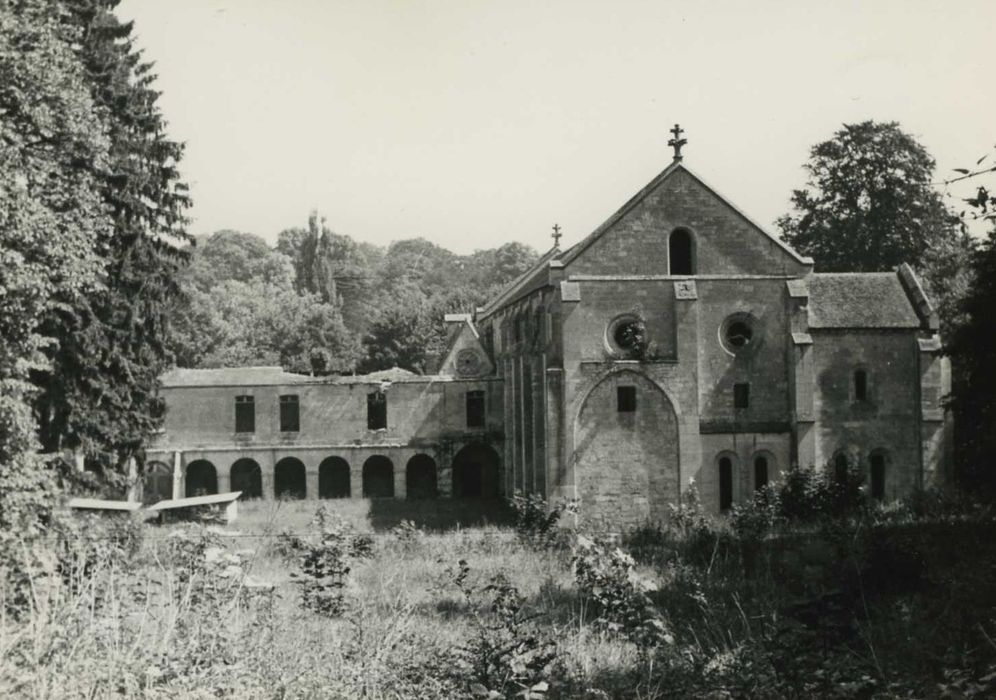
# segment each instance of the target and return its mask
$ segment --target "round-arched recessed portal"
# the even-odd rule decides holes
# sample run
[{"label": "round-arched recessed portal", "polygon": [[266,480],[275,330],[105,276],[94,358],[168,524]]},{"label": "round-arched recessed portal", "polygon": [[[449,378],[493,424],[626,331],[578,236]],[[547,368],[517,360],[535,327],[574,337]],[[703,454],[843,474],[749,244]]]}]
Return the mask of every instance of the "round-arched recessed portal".
[{"label": "round-arched recessed portal", "polygon": [[349,498],[351,494],[350,467],[347,461],[340,457],[333,456],[325,459],[319,464],[319,498],[325,499],[334,498]]},{"label": "round-arched recessed portal", "polygon": [[162,500],[168,500],[172,498],[173,481],[172,476],[172,469],[165,463],[155,461],[146,463],[143,477],[142,500],[145,505],[151,505]]},{"label": "round-arched recessed portal", "polygon": [[255,460],[248,458],[241,458],[232,465],[230,473],[230,486],[232,491],[242,491],[242,499],[257,499],[263,497],[262,482],[262,471],[260,466]]},{"label": "round-arched recessed portal", "polygon": [[292,457],[285,457],[276,463],[274,475],[274,493],[277,498],[295,499],[299,500],[306,498],[306,473],[305,466],[299,459]]},{"label": "round-arched recessed portal", "polygon": [[453,496],[460,498],[493,498],[499,496],[499,476],[500,458],[492,447],[479,443],[472,443],[461,449],[453,459]]},{"label": "round-arched recessed portal", "polygon": [[363,497],[368,498],[394,498],[394,471],[393,464],[389,458],[381,455],[374,455],[367,459],[363,466]]},{"label": "round-arched recessed portal", "polygon": [[406,468],[406,494],[408,499],[431,499],[437,497],[437,466],[435,460],[424,454],[419,454],[412,457],[408,462]]},{"label": "round-arched recessed portal", "polygon": [[185,472],[185,496],[190,497],[217,494],[218,490],[216,467],[210,462],[202,459],[188,463]]}]

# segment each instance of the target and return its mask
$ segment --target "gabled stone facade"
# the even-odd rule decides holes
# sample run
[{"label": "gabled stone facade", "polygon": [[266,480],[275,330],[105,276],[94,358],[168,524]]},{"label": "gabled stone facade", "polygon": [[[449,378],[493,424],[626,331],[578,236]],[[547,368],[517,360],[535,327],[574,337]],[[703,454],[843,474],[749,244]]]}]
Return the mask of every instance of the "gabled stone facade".
[{"label": "gabled stone facade", "polygon": [[[167,424],[148,455],[159,464],[160,490],[191,491],[191,481],[204,490],[242,487],[252,467],[261,475],[253,493],[319,496],[508,495],[517,491],[581,500],[581,520],[610,527],[660,519],[694,480],[706,507],[721,512],[794,464],[805,466],[848,465],[863,470],[873,496],[889,500],[944,478],[948,465],[950,426],[940,401],[951,383],[930,305],[911,270],[866,274],[816,274],[813,264],[748,219],[677,160],[582,242],[564,251],[556,247],[476,314],[447,316],[449,348],[435,376],[416,376],[399,369],[362,377],[319,379],[283,373],[277,368],[175,371],[166,377]],[[257,423],[251,435],[236,430],[237,397],[252,396]],[[282,430],[281,411],[287,396],[295,396],[301,422],[296,431]],[[386,396],[386,428],[368,422],[377,393]],[[217,483],[200,483],[205,461],[215,471]]]}]

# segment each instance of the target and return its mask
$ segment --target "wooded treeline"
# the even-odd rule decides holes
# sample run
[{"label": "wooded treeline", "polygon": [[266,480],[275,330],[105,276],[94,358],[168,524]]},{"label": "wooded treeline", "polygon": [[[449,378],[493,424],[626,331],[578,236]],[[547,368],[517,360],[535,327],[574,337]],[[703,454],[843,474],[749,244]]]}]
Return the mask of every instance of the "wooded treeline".
[{"label": "wooded treeline", "polygon": [[538,254],[528,246],[512,243],[460,256],[421,238],[396,241],[384,249],[334,232],[313,212],[306,227],[282,230],[274,248],[254,234],[225,230],[197,240],[191,252],[191,264],[179,277],[184,294],[173,312],[173,346],[179,367],[216,367],[260,364],[279,365],[290,371],[318,375],[373,371],[397,366],[419,373],[431,371],[444,345],[443,317],[445,313],[470,312],[534,263]]}]

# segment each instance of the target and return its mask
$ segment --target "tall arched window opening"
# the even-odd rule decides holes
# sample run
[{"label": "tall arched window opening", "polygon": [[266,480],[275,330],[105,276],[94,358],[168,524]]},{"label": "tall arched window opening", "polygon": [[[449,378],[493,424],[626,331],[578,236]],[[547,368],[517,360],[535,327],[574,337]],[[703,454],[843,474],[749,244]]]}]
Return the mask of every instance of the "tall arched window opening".
[{"label": "tall arched window opening", "polygon": [[885,499],[885,472],[886,462],[885,455],[881,453],[873,453],[870,458],[870,470],[871,494],[873,498],[880,501]]},{"label": "tall arched window opening", "polygon": [[733,503],[733,468],[731,458],[723,456],[719,461],[719,480],[720,512],[726,512],[731,508]]},{"label": "tall arched window opening", "polygon": [[768,461],[766,457],[762,455],[756,457],[754,461],[754,482],[755,490],[760,490],[768,485]]},{"label": "tall arched window opening", "polygon": [[674,275],[695,275],[694,243],[690,232],[684,229],[677,229],[670,234],[669,241],[669,274]]}]

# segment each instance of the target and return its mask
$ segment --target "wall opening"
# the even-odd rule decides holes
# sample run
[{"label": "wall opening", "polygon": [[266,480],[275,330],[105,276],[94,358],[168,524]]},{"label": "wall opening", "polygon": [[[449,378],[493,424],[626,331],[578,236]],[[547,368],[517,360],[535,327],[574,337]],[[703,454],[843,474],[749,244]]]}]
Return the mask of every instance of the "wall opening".
[{"label": "wall opening", "polygon": [[466,424],[468,428],[480,428],[485,426],[485,392],[480,390],[466,392]]},{"label": "wall opening", "polygon": [[853,375],[854,389],[854,397],[855,401],[866,401],[868,397],[868,375],[866,370],[862,369],[855,370]]},{"label": "wall opening", "polygon": [[186,466],[185,493],[186,497],[218,494],[217,472],[213,464],[206,460],[195,460]]},{"label": "wall opening", "polygon": [[767,486],[769,481],[768,460],[766,456],[760,455],[754,459],[754,484],[755,490],[760,490]]},{"label": "wall opening", "polygon": [[254,397],[249,395],[235,397],[235,433],[251,433],[255,432],[255,412]]},{"label": "wall opening", "polygon": [[637,394],[635,386],[617,386],[617,412],[626,412],[628,413],[635,412],[637,407]]},{"label": "wall opening", "polygon": [[408,499],[432,499],[438,497],[437,478],[437,466],[435,460],[424,454],[419,454],[412,457],[408,462],[406,468],[406,495]]},{"label": "wall opening", "polygon": [[299,397],[296,395],[283,395],[279,397],[280,413],[280,432],[299,432],[300,428],[300,420]]},{"label": "wall opening", "polygon": [[881,501],[885,499],[885,485],[886,459],[884,454],[880,452],[876,452],[871,455],[870,460],[870,470],[871,494],[874,499]]},{"label": "wall opening", "polygon": [[142,499],[144,504],[149,505],[165,500],[172,499],[172,490],[173,486],[172,469],[165,463],[153,461],[146,463],[142,483]]},{"label": "wall opening", "polygon": [[728,457],[720,457],[718,464],[719,474],[719,504],[721,512],[726,512],[732,507],[733,501],[733,467],[732,460]]},{"label": "wall opening", "polygon": [[318,481],[319,497],[323,499],[338,498],[349,498],[351,494],[351,484],[350,467],[347,461],[340,457],[333,456],[325,459],[319,464],[319,477]]},{"label": "wall opening", "polygon": [[366,460],[363,466],[363,497],[368,498],[394,498],[394,470],[392,461],[383,455],[375,455]]},{"label": "wall opening", "polygon": [[230,472],[230,485],[232,491],[242,491],[242,499],[257,499],[263,497],[262,478],[262,471],[260,466],[255,460],[248,458],[241,458],[232,465]]},{"label": "wall opening", "polygon": [[375,391],[367,395],[367,424],[369,430],[382,430],[387,428],[387,397],[385,393],[381,391]]},{"label": "wall opening", "polygon": [[299,500],[305,498],[307,489],[306,482],[306,471],[305,466],[299,459],[292,457],[285,457],[276,463],[274,475],[274,493],[277,498],[295,499]]},{"label": "wall opening", "polygon": [[834,480],[837,485],[842,486],[846,486],[848,479],[849,465],[847,456],[843,453],[838,453],[834,458]]},{"label": "wall opening", "polygon": [[455,456],[453,462],[453,496],[460,498],[493,498],[499,495],[499,476],[500,458],[492,447],[479,443],[473,443],[462,448]]},{"label": "wall opening", "polygon": [[684,229],[677,229],[670,234],[669,241],[669,262],[671,275],[695,275],[694,244],[691,233]]}]

